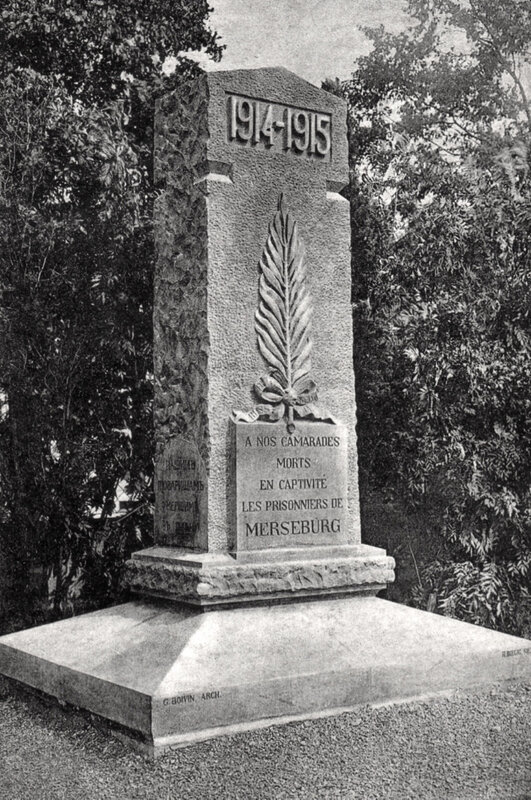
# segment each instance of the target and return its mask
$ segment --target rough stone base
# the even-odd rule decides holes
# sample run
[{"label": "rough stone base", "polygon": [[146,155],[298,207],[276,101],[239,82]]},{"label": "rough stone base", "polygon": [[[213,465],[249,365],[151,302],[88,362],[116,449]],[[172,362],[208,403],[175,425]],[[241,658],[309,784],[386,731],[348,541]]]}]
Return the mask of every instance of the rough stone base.
[{"label": "rough stone base", "polygon": [[125,727],[135,735],[137,746],[154,753],[221,734],[348,710],[358,705],[394,701],[477,684],[531,678],[531,642],[371,597],[357,597],[254,607],[246,606],[203,613],[196,609],[162,606],[158,603],[135,602],[2,637],[0,641],[0,673],[71,704],[79,706]]},{"label": "rough stone base", "polygon": [[198,606],[246,603],[268,600],[337,594],[366,593],[376,594],[394,580],[394,559],[387,556],[383,549],[366,545],[346,545],[341,546],[302,548],[291,550],[279,549],[238,553],[233,555],[226,553],[202,553],[174,548],[154,547],[135,553],[126,564],[124,579],[129,588],[136,594],[167,598]]}]

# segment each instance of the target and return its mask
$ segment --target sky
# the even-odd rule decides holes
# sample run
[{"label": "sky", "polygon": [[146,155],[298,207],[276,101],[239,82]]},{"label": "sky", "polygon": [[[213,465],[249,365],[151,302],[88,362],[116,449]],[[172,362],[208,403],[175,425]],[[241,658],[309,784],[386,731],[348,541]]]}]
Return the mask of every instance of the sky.
[{"label": "sky", "polygon": [[348,79],[353,71],[355,57],[369,52],[370,44],[359,27],[383,25],[392,32],[398,32],[406,26],[407,18],[402,11],[403,0],[209,0],[214,9],[210,17],[210,26],[221,35],[221,42],[227,46],[220,64],[209,63],[203,58],[198,59],[205,69],[223,69],[254,68],[268,66],[283,66],[318,86],[326,78]]}]

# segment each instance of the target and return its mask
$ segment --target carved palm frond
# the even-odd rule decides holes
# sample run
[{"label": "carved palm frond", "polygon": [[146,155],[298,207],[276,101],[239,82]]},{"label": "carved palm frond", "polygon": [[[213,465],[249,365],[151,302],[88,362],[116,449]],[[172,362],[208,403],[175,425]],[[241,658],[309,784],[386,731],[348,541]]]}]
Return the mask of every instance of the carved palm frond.
[{"label": "carved palm frond", "polygon": [[269,389],[275,394],[276,387],[282,395],[297,394],[298,390],[308,378],[311,365],[311,349],[310,326],[312,311],[310,299],[305,287],[305,275],[304,252],[298,236],[297,226],[285,208],[282,195],[279,199],[278,210],[270,226],[268,238],[260,261],[259,304],[255,317],[255,324],[260,352],[270,368]]},{"label": "carved palm frond", "polygon": [[277,212],[269,228],[268,238],[260,261],[259,302],[255,317],[255,325],[259,349],[269,368],[268,374],[261,376],[254,386],[255,393],[262,402],[250,411],[233,410],[233,419],[238,422],[250,423],[258,420],[279,421],[285,413],[288,433],[294,432],[294,418],[328,421],[335,424],[334,418],[324,409],[318,405],[317,387],[310,377],[311,348],[310,327],[312,311],[310,299],[305,287],[304,251],[298,236],[297,227],[285,208],[281,194]]}]

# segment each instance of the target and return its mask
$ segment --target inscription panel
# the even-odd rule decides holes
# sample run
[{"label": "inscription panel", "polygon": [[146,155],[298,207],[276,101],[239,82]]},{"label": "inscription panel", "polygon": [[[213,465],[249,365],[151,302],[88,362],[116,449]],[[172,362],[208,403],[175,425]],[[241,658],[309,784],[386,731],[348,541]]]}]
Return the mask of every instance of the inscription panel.
[{"label": "inscription panel", "polygon": [[207,493],[207,478],[202,459],[195,445],[184,437],[174,437],[167,442],[157,459],[155,467],[155,518],[156,522],[155,537],[157,543],[181,547],[206,547]]},{"label": "inscription panel", "polygon": [[235,95],[228,95],[227,106],[227,137],[229,142],[261,150],[276,150],[293,153],[299,156],[329,163],[331,155],[331,114],[312,110],[296,108],[253,98]]},{"label": "inscription panel", "polygon": [[293,432],[288,432],[285,423],[256,423],[235,423],[236,477],[236,546],[238,550],[252,550],[283,547],[306,547],[312,545],[342,544],[347,542],[347,429],[343,425],[321,422],[298,422]]}]

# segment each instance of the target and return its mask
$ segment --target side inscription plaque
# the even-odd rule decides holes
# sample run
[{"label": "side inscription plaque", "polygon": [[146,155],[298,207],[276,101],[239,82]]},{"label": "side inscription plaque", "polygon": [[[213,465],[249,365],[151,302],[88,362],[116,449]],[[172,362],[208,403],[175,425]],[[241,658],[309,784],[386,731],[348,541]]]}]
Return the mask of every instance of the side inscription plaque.
[{"label": "side inscription plaque", "polygon": [[207,477],[203,462],[196,446],[186,438],[178,436],[169,440],[159,454],[155,466],[155,517],[157,528],[157,543],[179,547],[191,547],[197,549],[207,546]]}]

